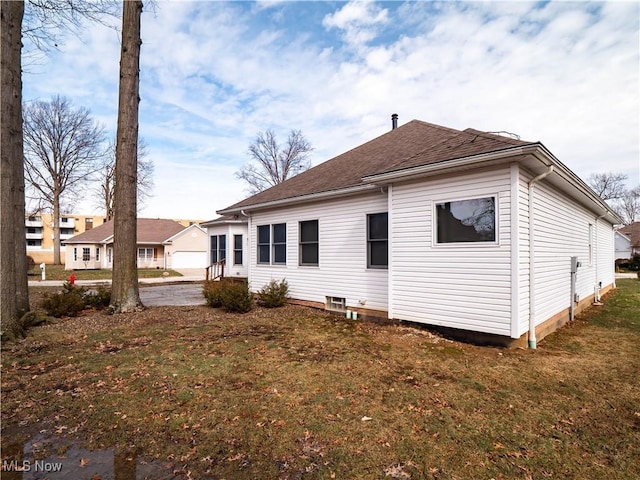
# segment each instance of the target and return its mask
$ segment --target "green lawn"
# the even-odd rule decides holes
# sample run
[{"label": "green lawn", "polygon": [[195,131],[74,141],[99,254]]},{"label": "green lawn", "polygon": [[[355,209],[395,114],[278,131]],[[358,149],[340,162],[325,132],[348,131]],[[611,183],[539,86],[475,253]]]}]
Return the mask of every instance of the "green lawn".
[{"label": "green lawn", "polygon": [[[111,279],[112,275],[112,270],[107,269],[89,270],[82,270],[78,269],[73,271],[77,280],[100,280]],[[69,270],[65,270],[63,265],[46,265],[45,271],[46,275],[46,280],[58,280],[62,281],[67,280],[72,272]],[[158,278],[162,277],[165,270],[159,269],[138,269],[138,278]],[[29,280],[37,280],[41,279],[41,271],[38,265],[29,271]],[[182,276],[179,272],[172,270],[166,270],[170,276]]]},{"label": "green lawn", "polygon": [[66,435],[91,448],[111,448],[136,456],[168,462],[188,478],[279,479],[545,479],[640,479],[640,281],[620,280],[618,289],[606,297],[604,307],[595,307],[564,328],[540,342],[537,350],[486,348],[455,342],[409,325],[386,325],[350,320],[294,305],[272,310],[257,308],[243,316],[205,307],[157,307],[133,314],[108,316],[96,313],[33,329],[24,342],[2,345],[2,447],[19,444],[31,433]]}]

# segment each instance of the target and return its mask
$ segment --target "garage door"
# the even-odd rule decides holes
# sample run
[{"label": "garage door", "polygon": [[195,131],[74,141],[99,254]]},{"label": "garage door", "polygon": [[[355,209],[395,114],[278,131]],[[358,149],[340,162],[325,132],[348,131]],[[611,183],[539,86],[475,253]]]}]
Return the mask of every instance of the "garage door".
[{"label": "garage door", "polygon": [[199,268],[206,268],[207,265],[206,252],[190,252],[178,251],[173,253],[172,257],[171,268],[174,269]]}]

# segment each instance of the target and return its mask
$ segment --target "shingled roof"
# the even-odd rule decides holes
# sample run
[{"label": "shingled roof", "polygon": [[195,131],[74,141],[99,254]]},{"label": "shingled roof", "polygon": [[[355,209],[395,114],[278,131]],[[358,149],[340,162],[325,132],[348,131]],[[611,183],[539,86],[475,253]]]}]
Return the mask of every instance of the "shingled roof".
[{"label": "shingled roof", "polygon": [[[137,218],[137,244],[161,244],[166,240],[186,228],[179,223],[173,220],[163,219],[155,219]],[[92,229],[79,234],[65,241],[66,244],[85,243],[102,243],[110,240],[114,232],[114,221],[112,220]]]},{"label": "shingled roof", "polygon": [[635,222],[631,224],[623,227],[618,230],[629,238],[631,242],[631,246],[635,248],[640,248],[640,222]]},{"label": "shingled roof", "polygon": [[236,210],[258,204],[336,190],[361,185],[364,177],[442,161],[501,150],[532,143],[471,129],[461,131],[417,120],[413,120],[349,151],[337,156],[279,184],[222,210],[224,212]]}]

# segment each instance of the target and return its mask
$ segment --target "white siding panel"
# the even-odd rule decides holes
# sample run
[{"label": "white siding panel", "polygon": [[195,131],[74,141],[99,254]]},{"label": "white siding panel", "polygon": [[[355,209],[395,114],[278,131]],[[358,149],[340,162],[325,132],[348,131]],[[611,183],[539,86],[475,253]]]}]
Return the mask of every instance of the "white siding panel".
[{"label": "white siding panel", "polygon": [[[290,297],[298,299],[324,303],[326,296],[345,297],[347,306],[386,311],[388,307],[387,298],[388,283],[386,269],[367,269],[366,214],[387,212],[387,194],[378,191],[369,195],[278,209],[277,211],[254,212],[251,219],[250,242],[252,247],[248,253],[250,257],[250,286],[254,292],[273,279],[279,280],[286,278],[290,288]],[[287,265],[257,265],[257,226],[286,222],[287,230]],[[319,220],[319,266],[299,266],[299,221]]]},{"label": "white siding panel", "polygon": [[[588,210],[553,188],[543,181],[535,186],[534,197],[535,236],[534,240],[535,256],[534,278],[536,289],[535,324],[539,324],[571,306],[571,277],[570,273],[571,257],[577,256],[582,265],[577,272],[576,291],[581,300],[593,294],[596,282],[602,282],[603,288],[614,282],[613,249],[613,226],[602,219],[598,220],[597,214]],[[525,244],[524,237],[528,235],[528,205],[523,200],[520,204],[521,220],[527,228],[521,239],[521,275],[520,300],[521,304],[520,331],[524,334],[528,329],[528,300],[529,296],[528,237]],[[522,171],[521,186],[521,197],[528,200],[527,182],[533,177]],[[589,225],[593,225],[593,236],[590,241],[590,229]],[[590,259],[590,244],[593,253]]]},{"label": "white siding panel", "polygon": [[[392,255],[393,314],[395,318],[410,321],[510,336],[511,305],[510,210],[511,206],[510,167],[503,168],[478,171],[456,176],[441,177],[416,183],[393,186],[394,215],[392,221],[393,238]],[[497,244],[434,245],[433,218],[433,206],[435,202],[483,197],[497,194],[498,223]]]}]

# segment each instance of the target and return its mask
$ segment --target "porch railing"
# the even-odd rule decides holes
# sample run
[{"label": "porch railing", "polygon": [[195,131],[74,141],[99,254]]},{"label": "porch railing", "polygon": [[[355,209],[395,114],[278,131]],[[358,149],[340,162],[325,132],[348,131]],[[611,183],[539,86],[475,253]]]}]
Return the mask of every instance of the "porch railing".
[{"label": "porch railing", "polygon": [[223,279],[224,277],[225,258],[220,261],[212,264],[206,267],[206,280],[212,280],[214,281]]}]

